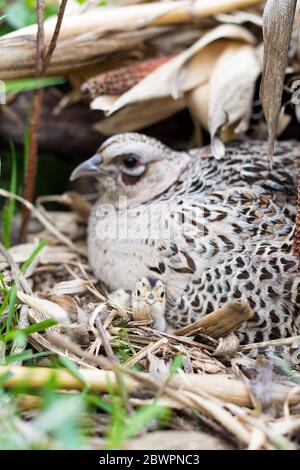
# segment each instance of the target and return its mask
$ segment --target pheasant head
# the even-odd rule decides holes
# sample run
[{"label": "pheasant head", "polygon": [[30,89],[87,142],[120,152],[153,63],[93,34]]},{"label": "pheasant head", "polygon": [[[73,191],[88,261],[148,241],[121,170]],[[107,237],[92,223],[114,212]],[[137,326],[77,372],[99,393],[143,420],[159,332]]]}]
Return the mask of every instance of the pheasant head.
[{"label": "pheasant head", "polygon": [[190,157],[188,153],[174,151],[167,147],[157,140],[138,133],[126,133],[113,136],[104,142],[93,157],[79,165],[72,173],[71,180],[84,176],[95,176],[99,181],[103,202],[118,205],[120,196],[126,196],[128,205],[143,203],[159,195],[169,188],[179,177],[190,162]]},{"label": "pheasant head", "polygon": [[139,279],[136,285],[136,289],[133,291],[131,300],[133,316],[135,320],[150,318],[154,323],[154,327],[162,331],[165,331],[166,325],[165,317],[166,297],[165,287],[162,281],[158,279],[150,277]]}]

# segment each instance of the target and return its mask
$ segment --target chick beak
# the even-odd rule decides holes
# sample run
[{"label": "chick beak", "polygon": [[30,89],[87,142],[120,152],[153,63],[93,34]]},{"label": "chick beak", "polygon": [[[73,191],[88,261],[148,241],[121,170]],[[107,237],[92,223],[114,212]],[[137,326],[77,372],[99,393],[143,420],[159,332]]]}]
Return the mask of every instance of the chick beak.
[{"label": "chick beak", "polygon": [[102,155],[96,154],[87,160],[82,163],[74,169],[70,177],[70,181],[73,181],[78,178],[84,176],[95,176],[101,174],[106,174],[106,172],[100,168],[99,167],[103,160],[101,156]]},{"label": "chick beak", "polygon": [[155,302],[155,297],[153,293],[149,293],[151,294],[148,294],[147,299],[147,301],[149,305],[153,305]]}]

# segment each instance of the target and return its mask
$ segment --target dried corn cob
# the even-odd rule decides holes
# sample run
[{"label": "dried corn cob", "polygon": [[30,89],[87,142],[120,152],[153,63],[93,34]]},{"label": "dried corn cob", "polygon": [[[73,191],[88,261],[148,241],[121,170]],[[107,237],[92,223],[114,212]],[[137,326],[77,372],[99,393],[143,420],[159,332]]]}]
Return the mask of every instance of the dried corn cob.
[{"label": "dried corn cob", "polygon": [[81,88],[82,95],[92,100],[101,95],[121,95],[131,88],[156,69],[168,61],[174,56],[167,56],[148,59],[102,73],[84,82]]}]

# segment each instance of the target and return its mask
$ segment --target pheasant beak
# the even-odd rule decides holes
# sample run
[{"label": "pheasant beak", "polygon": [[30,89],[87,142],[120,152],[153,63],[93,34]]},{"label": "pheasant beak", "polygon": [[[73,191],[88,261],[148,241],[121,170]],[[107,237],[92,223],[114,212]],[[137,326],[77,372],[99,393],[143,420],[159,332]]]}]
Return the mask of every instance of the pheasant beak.
[{"label": "pheasant beak", "polygon": [[155,297],[153,293],[149,293],[147,297],[147,302],[149,305],[153,305],[156,301]]},{"label": "pheasant beak", "polygon": [[102,155],[96,154],[94,156],[82,163],[78,166],[75,168],[70,177],[70,181],[73,181],[78,178],[84,176],[96,176],[100,174],[107,174],[107,172],[99,167],[99,166],[103,161],[103,160],[101,156]]}]

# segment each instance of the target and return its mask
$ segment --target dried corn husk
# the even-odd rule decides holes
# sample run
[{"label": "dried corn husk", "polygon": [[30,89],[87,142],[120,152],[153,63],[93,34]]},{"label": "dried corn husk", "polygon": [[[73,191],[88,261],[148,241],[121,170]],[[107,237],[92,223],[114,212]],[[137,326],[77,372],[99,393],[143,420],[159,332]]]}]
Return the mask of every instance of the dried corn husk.
[{"label": "dried corn husk", "polygon": [[208,87],[201,86],[191,91],[187,97],[187,102],[195,121],[199,120],[201,125],[205,127],[210,133],[212,141],[212,148],[214,155],[218,158],[224,157],[225,152],[225,148],[219,137],[220,136],[225,140],[231,140],[238,134],[243,133],[247,130],[251,113],[254,92],[256,82],[261,70],[258,58],[254,47],[249,45],[231,44],[224,50],[216,64],[210,78]]},{"label": "dried corn husk", "polygon": [[233,40],[245,43],[255,44],[255,37],[244,28],[233,25],[223,25],[214,29],[203,36],[192,46],[165,64],[161,66],[130,90],[119,98],[110,110],[109,114],[113,114],[126,106],[132,105],[142,101],[171,96],[175,99],[182,97],[184,93],[206,82],[209,78],[217,60],[222,52]]},{"label": "dried corn husk", "polygon": [[[191,47],[158,68],[114,102],[108,112],[109,117],[95,126],[97,130],[105,134],[135,130],[139,129],[168,117],[181,109],[185,106],[183,99],[184,94],[190,90],[206,84],[209,79],[220,56],[226,48],[235,44],[240,47],[246,44],[255,44],[255,38],[244,28],[233,25],[225,25],[216,28],[203,36]],[[97,109],[97,98],[92,104],[92,108]],[[102,99],[99,108],[103,109]]]},{"label": "dried corn husk", "polygon": [[115,133],[125,132],[134,130],[138,130],[160,121],[169,117],[186,107],[183,99],[174,101],[172,98],[166,97],[168,98],[158,99],[148,101],[145,109],[145,102],[137,103],[136,105],[124,108],[117,113],[105,119],[94,125],[95,129],[105,135],[111,135]]}]

